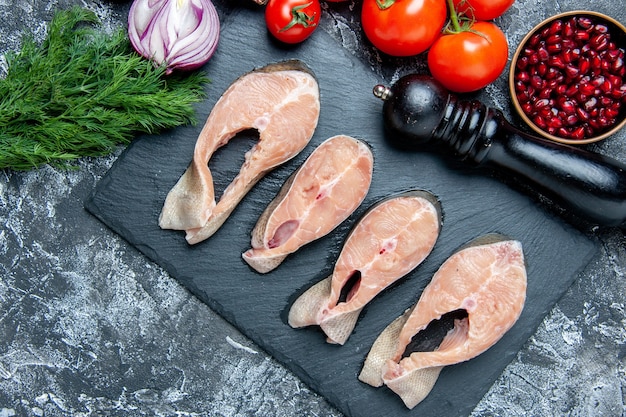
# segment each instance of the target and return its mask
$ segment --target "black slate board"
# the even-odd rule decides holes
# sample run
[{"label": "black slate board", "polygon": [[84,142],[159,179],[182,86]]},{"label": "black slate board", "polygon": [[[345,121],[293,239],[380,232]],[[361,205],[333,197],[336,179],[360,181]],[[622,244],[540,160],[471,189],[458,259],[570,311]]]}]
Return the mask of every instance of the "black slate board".
[{"label": "black slate board", "polygon": [[[391,148],[385,143],[381,117],[381,103],[370,92],[379,81],[373,73],[320,30],[302,45],[292,48],[280,47],[269,40],[259,12],[239,9],[223,16],[219,49],[205,69],[213,81],[208,88],[209,98],[198,108],[199,126],[180,128],[162,135],[140,137],[129,146],[98,185],[84,207],[160,266],[201,299],[348,416],[467,416],[568,287],[595,252],[595,246],[579,232],[534,203],[532,199],[512,189],[494,177],[444,161],[441,157],[426,153],[406,153]],[[198,132],[216,100],[232,81],[252,68],[288,58],[300,58],[315,71],[320,85],[322,106],[319,126],[309,146],[298,157],[268,175],[247,196],[224,225],[211,239],[195,246],[187,246],[182,232],[160,230],[157,221],[165,196],[189,164]],[[370,346],[382,329],[414,302],[439,266],[455,249],[475,237],[490,232],[501,232],[521,241],[525,249],[529,281],[526,307],[518,323],[500,342],[484,354],[468,362],[445,368],[430,396],[410,412],[394,394],[385,388],[375,389],[359,382],[356,378]],[[385,291],[364,310],[354,332],[343,347],[325,344],[323,335],[315,328],[292,330],[286,323],[287,310],[297,295],[329,274],[349,229],[368,206],[384,196],[411,188],[428,189],[441,199],[445,220],[439,241],[428,259],[404,280]],[[241,253],[250,247],[250,233],[260,214],[288,176],[320,142],[336,134],[347,134],[363,139],[371,145],[375,156],[374,179],[366,200],[356,213],[330,235],[309,245],[287,259],[278,269],[266,275],[257,274],[242,261]],[[235,175],[256,135],[243,133],[213,157],[210,163],[219,192]]]}]

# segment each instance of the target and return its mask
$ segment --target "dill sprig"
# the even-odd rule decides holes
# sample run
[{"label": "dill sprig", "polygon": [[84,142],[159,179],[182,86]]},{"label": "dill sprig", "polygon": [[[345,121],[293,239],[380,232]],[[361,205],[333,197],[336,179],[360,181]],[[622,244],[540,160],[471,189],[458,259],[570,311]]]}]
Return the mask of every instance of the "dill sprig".
[{"label": "dill sprig", "polygon": [[30,35],[23,39],[20,53],[8,53],[6,57],[8,65],[7,77],[0,79],[0,169],[28,170],[44,164],[68,166],[68,162],[80,157],[106,155],[122,144],[128,144],[138,133],[154,133],[177,126],[196,122],[193,104],[205,97],[204,84],[209,80],[200,72],[165,76],[165,67],[158,67],[133,51],[125,30],[120,29],[109,34],[97,29],[100,22],[94,12],[77,7],[56,12],[51,20],[45,40],[38,45]]}]

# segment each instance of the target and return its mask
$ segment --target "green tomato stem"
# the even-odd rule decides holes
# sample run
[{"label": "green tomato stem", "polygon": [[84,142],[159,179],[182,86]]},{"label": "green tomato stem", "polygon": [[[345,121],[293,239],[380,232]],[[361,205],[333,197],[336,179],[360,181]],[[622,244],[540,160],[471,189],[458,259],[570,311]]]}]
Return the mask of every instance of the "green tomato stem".
[{"label": "green tomato stem", "polygon": [[315,19],[315,12],[311,17],[305,12],[301,11],[309,6],[313,3],[311,2],[303,5],[293,7],[291,11],[292,19],[288,24],[279,30],[279,32],[283,32],[288,30],[297,24],[301,24],[303,27],[307,28],[312,26],[316,26]]},{"label": "green tomato stem", "polygon": [[461,31],[461,27],[459,21],[458,16],[453,0],[447,0],[450,17],[450,21],[452,25],[452,31],[456,33],[457,33]]},{"label": "green tomato stem", "polygon": [[381,10],[385,10],[391,7],[395,2],[395,0],[376,0],[376,3],[379,9]]}]

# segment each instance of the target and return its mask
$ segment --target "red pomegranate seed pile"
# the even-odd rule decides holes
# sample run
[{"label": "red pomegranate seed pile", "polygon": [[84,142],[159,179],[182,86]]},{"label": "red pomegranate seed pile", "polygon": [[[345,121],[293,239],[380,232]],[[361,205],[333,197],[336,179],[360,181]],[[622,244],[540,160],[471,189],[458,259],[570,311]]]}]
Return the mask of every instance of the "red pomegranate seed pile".
[{"label": "red pomegranate seed pile", "polygon": [[626,92],[624,56],[624,48],[617,45],[611,38],[609,27],[586,16],[557,19],[529,39],[519,54],[515,70],[515,92],[522,110],[538,128],[550,134],[566,139],[587,139],[608,130],[620,115],[621,106],[626,104]]}]

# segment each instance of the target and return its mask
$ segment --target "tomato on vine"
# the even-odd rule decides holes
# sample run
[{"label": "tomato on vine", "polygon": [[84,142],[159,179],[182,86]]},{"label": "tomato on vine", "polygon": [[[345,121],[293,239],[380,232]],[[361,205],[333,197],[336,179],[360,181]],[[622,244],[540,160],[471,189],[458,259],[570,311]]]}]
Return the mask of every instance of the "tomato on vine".
[{"label": "tomato on vine", "polygon": [[268,30],[275,38],[282,42],[291,44],[300,43],[309,37],[317,27],[321,16],[321,8],[319,0],[269,0],[266,6],[265,13],[265,19]]},{"label": "tomato on vine", "polygon": [[448,89],[458,93],[463,93],[479,90],[496,80],[502,73],[506,65],[508,57],[508,43],[506,37],[500,28],[492,22],[480,21],[465,21],[461,24],[452,4],[453,0],[448,0],[450,11],[450,23],[443,33],[434,43],[428,52],[427,63],[432,76]]},{"label": "tomato on vine", "polygon": [[391,56],[410,56],[419,54],[427,50],[439,35],[445,23],[447,16],[446,2],[442,0],[362,0],[361,25],[368,40],[380,51]]}]

